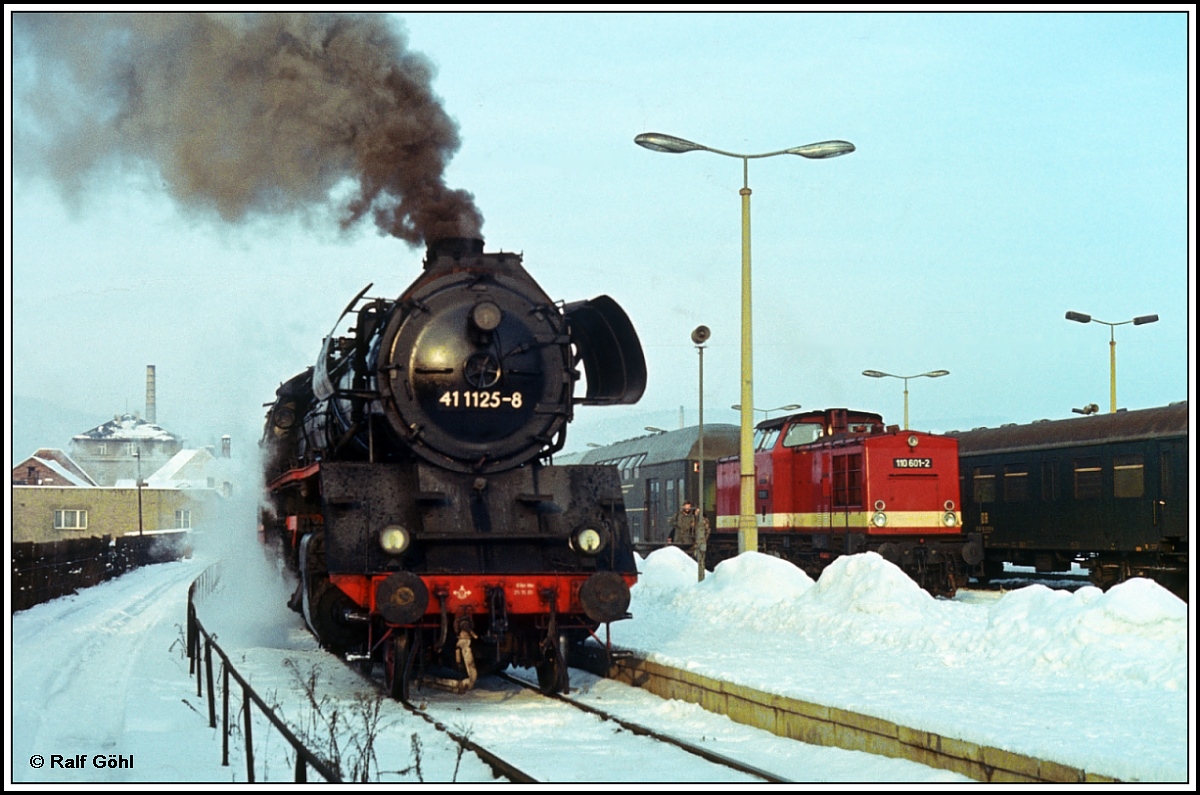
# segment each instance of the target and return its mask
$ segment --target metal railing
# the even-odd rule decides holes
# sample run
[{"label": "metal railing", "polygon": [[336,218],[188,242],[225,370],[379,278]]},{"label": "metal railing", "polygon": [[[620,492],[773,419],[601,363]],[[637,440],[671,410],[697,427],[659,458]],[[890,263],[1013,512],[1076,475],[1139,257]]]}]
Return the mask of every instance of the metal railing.
[{"label": "metal railing", "polygon": [[200,622],[196,608],[197,597],[209,595],[219,582],[220,572],[217,564],[205,570],[189,588],[187,611],[187,652],[189,659],[189,675],[196,675],[196,698],[204,698],[206,686],[209,723],[210,728],[217,728],[216,693],[214,686],[213,656],[215,652],[221,663],[222,766],[229,766],[229,744],[233,727],[230,714],[230,678],[240,684],[245,748],[247,783],[255,783],[252,705],[256,705],[267,720],[291,746],[296,754],[294,782],[307,783],[307,768],[311,767],[329,783],[343,783],[340,774],[305,745],[234,667],[230,659]]}]

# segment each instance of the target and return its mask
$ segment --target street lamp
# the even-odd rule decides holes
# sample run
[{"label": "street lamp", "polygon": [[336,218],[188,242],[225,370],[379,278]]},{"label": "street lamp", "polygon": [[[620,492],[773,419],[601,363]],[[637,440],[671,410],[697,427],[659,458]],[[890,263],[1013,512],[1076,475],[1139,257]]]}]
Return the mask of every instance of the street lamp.
[{"label": "street lamp", "polygon": [[144,531],[143,522],[143,511],[142,492],[143,482],[141,474],[141,461],[140,446],[133,451],[137,466],[136,473],[137,477],[136,484],[138,507],[138,513],[139,523],[138,535],[142,536]]},{"label": "street lamp", "polygon": [[[769,419],[769,413],[777,411],[791,411],[798,410],[803,407],[799,404],[789,404],[784,406],[776,407],[769,409],[762,409],[755,407],[751,410],[758,412],[764,412],[764,419]],[[740,411],[742,405],[736,404],[731,406],[732,409],[736,411]]]},{"label": "street lamp", "polygon": [[699,418],[698,441],[698,500],[700,515],[700,523],[696,530],[697,534],[705,534],[703,539],[697,539],[698,582],[705,578],[705,563],[707,542],[706,525],[704,438],[704,369],[703,365],[705,348],[704,343],[711,337],[711,331],[708,326],[700,325],[691,332],[691,340],[697,349],[699,358],[698,387],[698,414]]},{"label": "street lamp", "polygon": [[1116,413],[1117,409],[1116,386],[1116,355],[1115,326],[1128,324],[1139,325],[1157,322],[1159,318],[1157,314],[1146,315],[1133,318],[1132,320],[1112,323],[1096,319],[1087,314],[1069,311],[1065,315],[1066,319],[1086,324],[1090,322],[1099,323],[1110,327],[1110,413]]},{"label": "street lamp", "polygon": [[682,153],[694,151],[704,151],[741,159],[743,163],[743,187],[740,191],[742,227],[741,376],[740,479],[739,551],[757,551],[757,521],[755,515],[755,472],[754,468],[751,307],[750,190],[748,186],[748,160],[787,154],[797,155],[810,159],[825,159],[844,155],[855,151],[854,144],[840,140],[826,141],[760,154],[743,154],[720,150],[669,135],[650,132],[635,136],[635,143],[651,151],[667,153]]},{"label": "street lamp", "polygon": [[950,371],[944,370],[937,370],[911,376],[899,376],[875,370],[866,370],[861,374],[868,377],[876,378],[893,377],[902,379],[904,382],[904,430],[909,430],[909,395],[907,383],[909,379],[913,378],[924,377],[936,378],[948,375]]}]

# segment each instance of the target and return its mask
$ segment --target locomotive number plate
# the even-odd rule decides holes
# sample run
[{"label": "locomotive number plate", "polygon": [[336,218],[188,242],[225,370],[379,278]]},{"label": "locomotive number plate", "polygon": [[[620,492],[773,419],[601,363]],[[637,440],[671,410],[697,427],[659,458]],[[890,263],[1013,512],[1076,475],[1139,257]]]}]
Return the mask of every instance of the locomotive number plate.
[{"label": "locomotive number plate", "polygon": [[932,458],[894,458],[894,468],[901,469],[932,469]]},{"label": "locomotive number plate", "polygon": [[438,402],[449,408],[482,408],[486,409],[508,407],[519,409],[523,403],[523,395],[519,392],[514,392],[510,395],[503,395],[500,391],[472,390],[451,390],[443,393]]}]

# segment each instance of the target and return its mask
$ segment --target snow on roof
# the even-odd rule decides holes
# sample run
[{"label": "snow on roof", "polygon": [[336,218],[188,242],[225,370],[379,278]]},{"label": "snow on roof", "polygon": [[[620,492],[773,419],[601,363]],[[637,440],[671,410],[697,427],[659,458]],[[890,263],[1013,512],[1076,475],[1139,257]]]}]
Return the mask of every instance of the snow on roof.
[{"label": "snow on roof", "polygon": [[200,448],[182,450],[177,453],[154,473],[147,478],[147,485],[157,488],[167,488],[208,487],[211,465],[216,459],[208,450]]},{"label": "snow on roof", "polygon": [[81,434],[74,436],[72,440],[140,440],[155,439],[165,441],[180,441],[178,437],[158,425],[131,414],[124,414]]},{"label": "snow on roof", "polygon": [[73,486],[82,487],[94,487],[96,484],[86,477],[81,477],[77,474],[72,472],[56,460],[43,458],[34,455],[30,460],[37,461],[53,471],[64,479]]},{"label": "snow on roof", "polygon": [[98,485],[83,468],[62,450],[54,448],[39,448],[34,454],[21,463],[14,466],[14,470],[19,467],[28,466],[30,462],[37,461],[50,466],[50,462],[54,462],[74,478],[80,481],[79,486],[94,486]]}]

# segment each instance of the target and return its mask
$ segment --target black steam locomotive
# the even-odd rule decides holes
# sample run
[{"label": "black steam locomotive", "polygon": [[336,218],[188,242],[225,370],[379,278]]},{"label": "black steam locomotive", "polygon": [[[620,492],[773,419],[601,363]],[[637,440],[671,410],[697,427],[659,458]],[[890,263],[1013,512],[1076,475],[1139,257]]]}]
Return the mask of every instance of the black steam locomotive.
[{"label": "black steam locomotive", "polygon": [[[316,365],[283,383],[267,416],[263,442],[267,486],[273,511],[263,517],[264,535],[279,544],[300,582],[293,603],[323,646],[369,667],[381,661],[391,695],[407,700],[411,682],[424,682],[461,692],[471,687],[479,673],[509,664],[536,668],[540,684],[549,693],[567,689],[566,650],[605,623],[625,617],[636,573],[618,473],[610,466],[553,466],[550,456],[562,447],[575,404],[634,404],[645,390],[645,362],[638,336],[624,311],[608,296],[562,305],[552,301],[522,267],[519,254],[484,253],[482,240],[454,238],[430,245],[421,276],[396,300],[364,298],[365,288],[342,313],[350,331],[327,336]],[[582,367],[586,388],[575,397]]]}]

